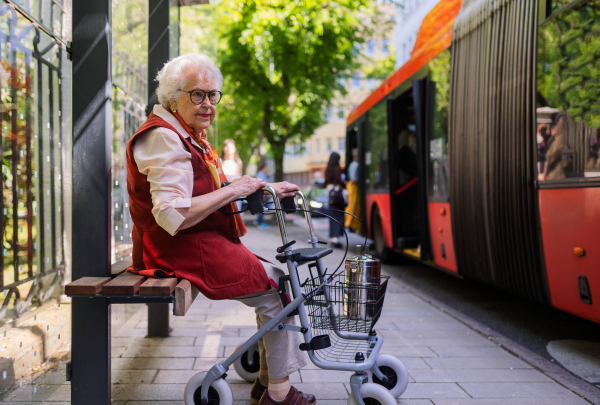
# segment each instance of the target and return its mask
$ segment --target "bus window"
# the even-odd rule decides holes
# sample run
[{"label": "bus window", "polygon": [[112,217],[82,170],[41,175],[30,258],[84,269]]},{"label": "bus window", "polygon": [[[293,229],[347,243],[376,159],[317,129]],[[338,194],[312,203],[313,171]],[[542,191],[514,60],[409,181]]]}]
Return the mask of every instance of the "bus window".
[{"label": "bus window", "polygon": [[434,199],[447,199],[449,196],[449,175],[448,152],[448,111],[450,79],[450,50],[446,50],[430,62],[430,72],[432,84],[435,88],[435,92],[433,114],[433,127],[429,139],[428,196]]},{"label": "bus window", "polygon": [[370,110],[368,116],[368,124],[369,130],[367,136],[367,147],[365,159],[365,163],[367,167],[366,190],[369,193],[389,193],[388,138],[387,107],[384,100]]},{"label": "bus window", "polygon": [[600,161],[599,157],[600,137],[600,109],[597,101],[600,82],[600,59],[595,55],[600,47],[600,0],[582,1],[553,17],[540,27],[538,46],[537,87],[537,130],[535,135],[538,148],[537,159],[539,181],[600,176]]}]

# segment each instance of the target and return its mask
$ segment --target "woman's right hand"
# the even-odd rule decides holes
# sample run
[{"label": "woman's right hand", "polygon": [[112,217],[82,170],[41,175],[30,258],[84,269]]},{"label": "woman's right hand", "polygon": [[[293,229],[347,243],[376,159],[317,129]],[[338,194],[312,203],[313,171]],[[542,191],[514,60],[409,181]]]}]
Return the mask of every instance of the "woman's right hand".
[{"label": "woman's right hand", "polygon": [[266,182],[258,178],[254,178],[247,175],[245,175],[239,178],[234,179],[228,187],[232,188],[235,191],[236,199],[245,196],[247,196],[255,192],[259,189],[267,185]]}]

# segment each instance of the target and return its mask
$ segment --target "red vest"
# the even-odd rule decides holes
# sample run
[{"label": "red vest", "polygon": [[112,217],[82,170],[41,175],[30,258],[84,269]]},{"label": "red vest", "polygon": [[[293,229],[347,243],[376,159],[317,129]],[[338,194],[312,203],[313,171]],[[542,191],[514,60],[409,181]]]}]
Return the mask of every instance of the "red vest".
[{"label": "red vest", "polygon": [[163,119],[151,113],[147,120],[131,138],[126,145],[127,167],[127,188],[129,195],[129,208],[132,220],[133,258],[132,272],[154,277],[174,276],[189,280],[202,294],[211,299],[228,299],[268,290],[270,286],[263,266],[257,257],[248,250],[239,240],[233,237],[230,218],[219,211],[214,212],[193,227],[183,230],[172,236],[157,224],[151,211],[153,207],[149,183],[146,176],[139,172],[133,154],[133,145],[138,136],[146,131],[156,127],[163,127],[171,130],[178,134],[186,149],[190,151],[194,178],[192,197],[203,195],[217,190],[214,179],[197,146],[193,145],[190,138],[185,137]]}]

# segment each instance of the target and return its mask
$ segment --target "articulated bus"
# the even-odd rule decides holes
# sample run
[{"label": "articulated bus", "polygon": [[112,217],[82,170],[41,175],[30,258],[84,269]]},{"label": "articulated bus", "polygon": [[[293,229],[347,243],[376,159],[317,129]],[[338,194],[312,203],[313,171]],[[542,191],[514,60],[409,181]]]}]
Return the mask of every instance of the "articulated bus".
[{"label": "articulated bus", "polygon": [[600,323],[600,73],[600,0],[441,0],[423,21],[410,61],[405,63],[351,113],[347,121],[347,163],[354,148],[359,150],[361,209],[378,255],[386,262],[396,252],[460,277],[473,279]]}]

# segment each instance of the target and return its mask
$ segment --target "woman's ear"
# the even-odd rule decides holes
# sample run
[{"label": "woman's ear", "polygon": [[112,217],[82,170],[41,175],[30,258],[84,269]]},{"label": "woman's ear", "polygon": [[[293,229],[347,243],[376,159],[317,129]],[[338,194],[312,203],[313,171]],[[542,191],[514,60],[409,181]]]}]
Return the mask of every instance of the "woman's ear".
[{"label": "woman's ear", "polygon": [[174,112],[178,111],[177,110],[177,103],[173,101],[170,101],[170,109]]}]

